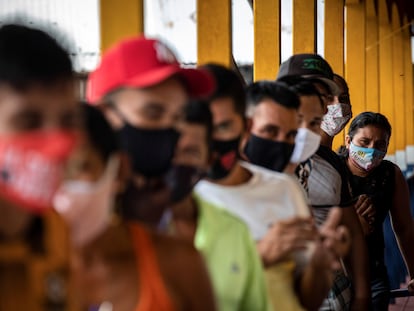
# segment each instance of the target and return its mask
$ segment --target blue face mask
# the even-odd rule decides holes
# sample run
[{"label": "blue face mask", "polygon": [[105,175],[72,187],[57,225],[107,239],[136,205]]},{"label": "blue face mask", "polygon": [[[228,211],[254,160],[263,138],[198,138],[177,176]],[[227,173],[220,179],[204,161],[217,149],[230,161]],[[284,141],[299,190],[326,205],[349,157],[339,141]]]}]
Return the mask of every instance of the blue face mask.
[{"label": "blue face mask", "polygon": [[357,146],[351,142],[349,149],[349,157],[357,166],[366,171],[369,171],[378,166],[385,156],[385,152],[372,148],[368,148]]}]

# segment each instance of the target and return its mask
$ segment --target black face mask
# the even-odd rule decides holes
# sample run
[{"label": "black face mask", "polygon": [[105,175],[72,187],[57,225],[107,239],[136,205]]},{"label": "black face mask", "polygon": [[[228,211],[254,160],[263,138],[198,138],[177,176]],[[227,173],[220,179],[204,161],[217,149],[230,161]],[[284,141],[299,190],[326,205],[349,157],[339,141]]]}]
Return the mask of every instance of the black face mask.
[{"label": "black face mask", "polygon": [[282,142],[277,142],[270,140],[261,138],[254,135],[251,135],[249,140],[246,145],[244,150],[245,154],[249,159],[252,164],[258,165],[271,170],[281,172],[283,171],[289,162],[294,149],[294,144],[290,144]]},{"label": "black face mask", "polygon": [[205,176],[205,172],[202,170],[193,166],[183,165],[173,165],[167,173],[164,179],[167,186],[170,190],[171,194],[171,203],[176,203],[182,200],[191,193],[193,189],[197,182]]},{"label": "black face mask", "polygon": [[118,131],[123,149],[128,152],[132,162],[134,172],[142,175],[146,177],[157,177],[161,176],[167,172],[171,165],[171,162],[174,155],[176,145],[179,138],[179,133],[175,130],[171,128],[167,129],[144,129],[133,126],[126,122],[124,126],[119,132]]},{"label": "black face mask", "polygon": [[236,163],[239,157],[239,146],[241,138],[242,137],[238,137],[232,140],[228,140],[224,141],[214,140],[212,148],[214,152],[218,154],[218,158],[214,162],[211,167],[208,173],[208,178],[215,180],[223,178],[227,176]]}]

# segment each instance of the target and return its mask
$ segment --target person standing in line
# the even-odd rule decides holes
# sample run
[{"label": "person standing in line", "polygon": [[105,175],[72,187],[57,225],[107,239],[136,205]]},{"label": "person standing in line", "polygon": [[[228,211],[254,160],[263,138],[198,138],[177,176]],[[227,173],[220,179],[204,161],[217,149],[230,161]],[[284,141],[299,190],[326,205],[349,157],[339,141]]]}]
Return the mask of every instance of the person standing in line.
[{"label": "person standing in line", "polygon": [[[329,310],[333,309],[344,310],[352,309],[359,310],[365,310],[370,307],[367,254],[362,233],[349,191],[349,185],[345,168],[337,156],[331,149],[333,137],[324,132],[323,128],[329,128],[329,134],[339,133],[351,116],[347,114],[341,118],[337,118],[339,110],[334,108],[341,104],[334,104],[340,89],[334,81],[334,74],[329,64],[319,55],[311,54],[298,54],[293,56],[281,65],[278,75],[278,80],[294,86],[301,78],[312,84],[317,90],[322,101],[325,114],[320,125],[321,129],[316,131],[321,137],[321,143],[316,153],[308,160],[298,165],[297,174],[308,195],[317,224],[321,225],[325,220],[330,209],[335,206],[343,207],[343,222],[350,230],[353,240],[348,266],[350,269],[353,287],[352,292],[349,278],[343,273],[336,274],[334,285],[320,310]],[[326,146],[326,141],[330,141],[330,145]]]},{"label": "person standing in line", "polygon": [[[286,260],[292,252],[303,248],[309,241],[313,241],[318,234],[315,230],[310,219],[291,216],[302,213],[309,213],[308,207],[304,199],[300,188],[291,177],[268,170],[255,165],[240,161],[240,142],[247,133],[247,126],[248,122],[245,117],[246,103],[243,86],[236,74],[230,70],[215,64],[205,66],[216,78],[217,90],[209,100],[210,108],[213,115],[213,166],[207,178],[199,182],[196,187],[196,193],[205,200],[226,209],[243,220],[248,226],[257,246],[266,270],[269,288],[269,294],[272,299],[274,307],[286,310],[302,310],[301,302],[308,308],[313,308],[320,303],[314,290],[312,297],[307,296],[303,301],[299,302],[302,297],[296,291],[292,274],[295,268],[293,261]],[[313,274],[311,265],[303,280],[318,276],[315,284],[321,285],[322,297],[324,296],[325,280],[317,273]],[[300,289],[310,290],[312,288],[304,286]],[[330,276],[325,281],[330,284]],[[329,260],[329,255],[323,258]],[[294,100],[298,99],[293,95]]]},{"label": "person standing in line", "polygon": [[[101,110],[119,138],[121,149],[126,156],[121,164],[121,174],[126,175],[126,182],[118,193],[116,209],[122,220],[120,227],[111,227],[96,239],[84,250],[95,255],[91,257],[97,265],[106,259],[105,255],[109,254],[109,259],[113,259],[111,244],[116,249],[117,234],[124,235],[128,251],[133,245],[133,263],[129,281],[135,282],[124,291],[120,290],[115,285],[124,286],[123,280],[106,282],[99,282],[99,278],[115,276],[109,272],[118,267],[119,262],[106,260],[104,274],[100,276],[98,268],[92,280],[96,286],[104,286],[105,290],[98,290],[100,302],[113,298],[118,304],[123,305],[122,295],[133,294],[129,298],[130,307],[135,305],[135,310],[215,310],[215,302],[210,282],[202,258],[190,243],[157,234],[150,227],[158,223],[164,211],[176,198],[174,185],[180,182],[181,175],[175,176],[171,183],[167,176],[172,168],[172,161],[179,136],[177,128],[183,115],[183,109],[190,96],[199,96],[208,95],[214,88],[214,81],[210,75],[202,70],[182,68],[171,50],[159,40],[139,36],[120,41],[104,54],[98,67],[88,76],[87,97],[91,104],[95,105]],[[148,250],[152,260],[145,256]],[[128,279],[128,273],[123,274]]]},{"label": "person standing in line", "polygon": [[372,299],[374,311],[388,310],[389,298],[389,283],[386,267],[384,263],[384,246],[383,225],[386,214],[390,215],[392,226],[407,268],[410,278],[408,285],[409,291],[414,292],[414,250],[413,246],[414,235],[413,217],[410,210],[409,201],[408,185],[400,169],[394,164],[384,159],[391,135],[391,126],[386,117],[379,113],[369,112],[364,112],[355,117],[350,126],[345,141],[347,151],[340,157],[346,165],[353,195],[357,199],[356,208],[364,233],[368,249]]},{"label": "person standing in line", "polygon": [[68,263],[69,251],[64,224],[51,207],[53,196],[62,181],[66,164],[81,135],[81,121],[75,89],[75,82],[72,65],[68,52],[46,31],[25,26],[19,21],[3,24],[0,28],[0,214],[0,310],[39,310],[73,307],[67,291],[69,281],[65,273]]},{"label": "person standing in line", "polygon": [[189,241],[202,253],[209,270],[217,300],[219,310],[272,310],[269,299],[263,273],[262,264],[248,229],[244,223],[226,211],[192,193],[193,187],[205,174],[209,168],[211,157],[210,147],[212,139],[212,118],[207,101],[193,100],[186,105],[184,119],[180,127],[180,137],[173,162],[176,172],[185,171],[180,181],[176,202],[170,206],[172,216],[169,222],[168,232]]}]

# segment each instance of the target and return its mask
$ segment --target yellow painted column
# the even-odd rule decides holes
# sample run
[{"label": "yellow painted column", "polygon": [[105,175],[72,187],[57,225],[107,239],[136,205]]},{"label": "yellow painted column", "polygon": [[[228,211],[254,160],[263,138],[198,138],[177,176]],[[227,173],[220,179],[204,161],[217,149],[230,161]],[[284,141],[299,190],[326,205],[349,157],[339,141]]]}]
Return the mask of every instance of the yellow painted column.
[{"label": "yellow painted column", "polygon": [[325,36],[324,41],[324,58],[328,61],[332,68],[334,72],[342,76],[344,75],[344,9],[343,0],[325,0],[325,11],[324,13],[325,17],[324,32]]},{"label": "yellow painted column", "polygon": [[365,86],[366,92],[366,110],[368,111],[379,112],[379,76],[378,62],[379,54],[378,47],[379,49],[378,40],[378,18],[375,9],[374,5],[374,1],[370,0],[365,2],[366,26],[366,64],[366,82]]},{"label": "yellow painted column", "polygon": [[414,95],[413,90],[414,86],[413,75],[413,69],[411,45],[411,39],[407,20],[405,18],[404,23],[407,27],[403,28],[402,32],[403,36],[404,64],[404,93],[406,129],[406,156],[408,168],[409,170],[413,168],[414,164]]},{"label": "yellow painted column", "polygon": [[143,4],[144,0],[100,0],[100,13],[101,35],[101,51],[105,51],[109,47],[124,37],[136,35],[144,32],[144,11]]},{"label": "yellow painted column", "polygon": [[400,21],[397,7],[394,3],[391,8],[392,12],[392,29],[393,33],[392,37],[393,59],[393,72],[394,106],[395,122],[393,126],[393,135],[395,136],[396,150],[396,163],[403,172],[407,169],[405,153],[406,142],[405,137],[405,111],[404,88],[404,81],[403,42]]},{"label": "yellow painted column", "polygon": [[255,81],[266,79],[274,80],[278,71],[281,58],[280,41],[281,34],[280,19],[280,0],[254,0],[254,69],[253,73]]},{"label": "yellow painted column", "polygon": [[[389,20],[387,11],[386,0],[378,0],[379,33],[379,100],[379,111],[386,116],[393,127],[395,125],[394,102],[393,91],[394,87],[393,85],[392,40],[392,27]],[[395,163],[395,153],[396,149],[395,142],[395,135],[392,135],[389,144],[387,158]]]},{"label": "yellow painted column", "polygon": [[231,0],[197,0],[197,46],[198,50],[197,55],[198,64],[204,64],[210,62],[215,62],[230,67],[232,62],[232,33]]},{"label": "yellow painted column", "polygon": [[[344,9],[343,0],[325,0],[325,13],[324,11],[325,19],[324,30],[325,35],[324,42],[324,57],[331,66],[334,72],[344,77]],[[345,131],[343,131],[335,136],[333,143],[333,150],[337,150],[340,146],[344,144]]]},{"label": "yellow painted column", "polygon": [[365,29],[365,7],[364,3],[350,3],[346,2],[346,51],[345,78],[348,84],[350,90],[353,114],[355,116],[366,110],[365,105],[365,48],[366,44]]},{"label": "yellow painted column", "polygon": [[315,31],[316,27],[316,0],[293,0],[293,54],[302,53],[316,53],[316,35]]}]

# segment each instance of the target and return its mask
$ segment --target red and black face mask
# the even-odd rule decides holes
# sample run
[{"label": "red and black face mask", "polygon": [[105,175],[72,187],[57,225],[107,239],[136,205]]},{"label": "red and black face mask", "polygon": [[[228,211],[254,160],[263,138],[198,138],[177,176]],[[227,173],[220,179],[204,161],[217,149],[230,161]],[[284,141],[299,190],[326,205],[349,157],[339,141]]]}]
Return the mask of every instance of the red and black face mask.
[{"label": "red and black face mask", "polygon": [[208,174],[209,179],[217,180],[226,177],[237,162],[239,158],[239,146],[241,138],[240,136],[232,140],[227,140],[223,141],[219,140],[214,140],[212,148],[217,157],[213,163]]}]

